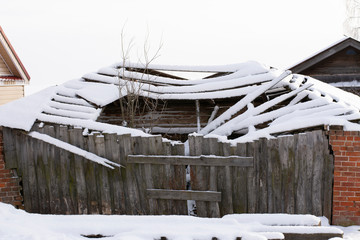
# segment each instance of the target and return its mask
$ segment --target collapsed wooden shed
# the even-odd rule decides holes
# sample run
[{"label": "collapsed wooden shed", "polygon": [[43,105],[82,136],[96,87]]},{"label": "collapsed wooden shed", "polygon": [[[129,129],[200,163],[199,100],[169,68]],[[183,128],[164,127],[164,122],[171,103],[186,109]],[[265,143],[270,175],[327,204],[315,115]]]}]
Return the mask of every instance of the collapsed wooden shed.
[{"label": "collapsed wooden shed", "polygon": [[[203,216],[218,216],[234,212],[277,212],[322,214],[331,217],[332,207],[331,203],[334,162],[327,135],[330,125],[342,126],[344,130],[360,131],[360,97],[309,77],[273,68],[254,62],[222,66],[181,66],[145,65],[122,62],[38,93],[0,107],[0,124],[3,128],[5,156],[8,168],[21,170],[24,181],[25,206],[33,212],[76,213],[111,213],[148,214],[155,210],[150,206],[168,206],[163,208],[156,208],[156,214],[170,214],[179,209],[170,203],[164,204],[164,196],[173,198],[165,200],[185,204],[188,197],[195,198]],[[194,165],[189,182],[193,189],[200,192],[192,195],[186,187],[185,165]],[[200,72],[207,76],[197,79],[183,79],[181,72]],[[135,105],[131,129],[128,115],[121,113]],[[37,201],[43,197],[48,200],[42,205]],[[31,208],[34,206],[48,206],[46,209]],[[49,177],[53,171],[56,175],[54,179]],[[164,137],[184,141],[170,141]],[[33,154],[25,155],[30,148]],[[118,170],[119,164],[126,167]],[[307,184],[313,186],[305,190]],[[284,204],[274,204],[281,200]],[[45,184],[49,190],[42,189]],[[187,212],[181,207],[181,213]],[[172,191],[176,192],[175,200]],[[110,164],[115,170],[108,168]]]}]

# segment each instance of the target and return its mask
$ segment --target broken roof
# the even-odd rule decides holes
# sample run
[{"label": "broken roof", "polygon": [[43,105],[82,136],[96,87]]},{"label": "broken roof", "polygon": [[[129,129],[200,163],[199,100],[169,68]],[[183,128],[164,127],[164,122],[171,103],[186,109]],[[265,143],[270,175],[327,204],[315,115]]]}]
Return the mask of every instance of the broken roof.
[{"label": "broken roof", "polygon": [[[130,63],[124,61],[109,67],[100,69],[99,72],[86,74],[82,78],[69,81],[59,86],[52,87],[30,96],[10,103],[0,107],[0,125],[30,131],[35,121],[39,121],[67,125],[77,126],[91,130],[113,132],[120,134],[128,133],[138,136],[149,136],[140,130],[96,122],[103,107],[125,96],[130,89],[137,89],[137,94],[146,97],[167,100],[223,99],[236,97],[241,99],[198,132],[204,135],[220,136],[224,139],[235,132],[242,133],[240,137],[230,140],[234,143],[250,141],[260,138],[318,126],[331,125],[341,125],[348,130],[360,130],[360,126],[357,122],[360,118],[360,98],[354,95],[309,77],[275,69],[256,62],[248,62],[239,64],[220,66],[184,66],[146,65]],[[178,72],[199,72],[209,75],[200,79],[186,80]],[[261,104],[254,105],[254,100],[260,97],[264,100]]]}]

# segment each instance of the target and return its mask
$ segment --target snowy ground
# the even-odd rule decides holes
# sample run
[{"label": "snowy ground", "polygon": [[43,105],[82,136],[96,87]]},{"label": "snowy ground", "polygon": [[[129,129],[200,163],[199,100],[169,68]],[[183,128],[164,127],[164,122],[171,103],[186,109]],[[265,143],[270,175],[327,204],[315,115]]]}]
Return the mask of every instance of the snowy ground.
[{"label": "snowy ground", "polygon": [[[257,221],[258,217],[254,215],[243,216],[239,215],[228,215],[220,219],[215,219],[201,218],[186,216],[115,216],[93,215],[50,215],[30,214],[21,210],[17,210],[9,204],[0,203],[0,239],[3,240],[59,240],[89,239],[81,235],[95,235],[100,234],[107,237],[101,239],[112,240],[117,240],[124,239],[129,240],[160,239],[161,236],[165,236],[171,239],[210,239],[213,237],[220,239],[234,239],[238,236],[241,236],[243,240],[266,240],[267,238],[282,237],[280,233],[271,233],[273,227],[277,229],[286,228],[283,226],[268,226],[264,225],[269,221],[278,221],[279,225],[283,222],[292,223],[293,221],[292,215],[282,215],[272,216],[268,215]],[[344,239],[353,240],[360,239],[360,226],[330,228],[334,232],[344,232]],[[320,219],[310,215],[301,215],[300,219],[301,225],[312,225]],[[323,227],[327,232],[330,227]],[[322,223],[327,219],[321,218]],[[313,229],[317,227],[309,227],[309,229]]]}]

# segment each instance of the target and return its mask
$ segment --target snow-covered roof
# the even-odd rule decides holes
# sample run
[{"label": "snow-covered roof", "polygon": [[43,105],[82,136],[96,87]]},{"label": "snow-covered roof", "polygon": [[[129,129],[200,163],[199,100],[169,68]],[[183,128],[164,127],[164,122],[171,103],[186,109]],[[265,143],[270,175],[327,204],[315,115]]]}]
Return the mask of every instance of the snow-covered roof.
[{"label": "snow-covered roof", "polygon": [[[293,74],[289,71],[282,71],[254,62],[220,66],[184,66],[144,65],[125,62],[116,64],[102,69],[95,73],[85,74],[82,78],[69,81],[59,86],[52,87],[30,96],[10,103],[0,107],[0,125],[29,131],[35,122],[38,121],[77,126],[93,130],[120,133],[129,133],[136,136],[148,136],[143,131],[102,123],[96,121],[103,107],[126,95],[132,89],[136,89],[136,93],[144,97],[168,100],[185,100],[241,98],[238,102],[219,115],[198,133],[205,135],[228,136],[235,132],[243,132],[245,135],[230,141],[235,142],[249,141],[262,137],[270,137],[274,134],[325,125],[343,125],[345,129],[360,130],[360,125],[354,122],[360,119],[360,98],[352,94],[309,77]],[[188,80],[178,76],[177,72],[200,72],[208,74],[206,78]],[[261,104],[254,105],[254,100],[262,96],[264,100]],[[256,127],[262,123],[262,128]]]}]

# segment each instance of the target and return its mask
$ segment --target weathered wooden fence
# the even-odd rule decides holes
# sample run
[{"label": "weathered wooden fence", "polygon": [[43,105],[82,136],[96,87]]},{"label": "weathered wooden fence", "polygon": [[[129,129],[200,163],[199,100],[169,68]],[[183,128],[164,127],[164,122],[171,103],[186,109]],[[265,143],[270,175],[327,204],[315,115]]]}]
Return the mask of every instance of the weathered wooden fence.
[{"label": "weathered wooden fence", "polygon": [[[303,214],[307,213],[330,218],[331,214],[333,171],[333,157],[329,149],[328,139],[323,131],[314,131],[307,133],[281,137],[269,140],[265,139],[247,143],[240,143],[235,147],[231,147],[226,143],[217,142],[217,139],[197,137],[190,138],[190,155],[212,154],[226,156],[231,155],[250,156],[254,157],[254,167],[237,169],[231,168],[225,168],[221,170],[232,174],[225,174],[211,170],[209,174],[217,174],[218,184],[226,184],[225,191],[222,190],[221,215],[228,213],[296,213]],[[209,177],[204,177],[204,181],[200,182],[202,190],[210,186]],[[198,173],[193,168],[192,175]]]},{"label": "weathered wooden fence", "polygon": [[[263,213],[267,212],[306,213],[331,217],[331,209],[333,160],[328,148],[328,138],[320,131],[268,140],[264,139],[231,147],[229,143],[219,143],[217,139],[189,136],[190,156],[185,157],[184,144],[173,144],[162,140],[161,136],[145,137],[130,137],[130,135],[102,134],[82,135],[83,129],[69,128],[62,126],[45,126],[36,130],[71,144],[125,166],[126,168],[110,169],[53,145],[31,137],[24,132],[7,128],[3,128],[5,159],[7,168],[16,168],[22,180],[25,209],[30,212],[64,214],[187,214],[186,199],[195,199],[199,216],[220,216],[230,213]],[[190,165],[191,192],[186,190],[185,165]],[[252,157],[251,163],[247,162],[250,158],[230,157],[234,155]],[[204,164],[205,159],[210,159],[212,154],[212,164]],[[146,157],[148,162],[143,162]]]}]

